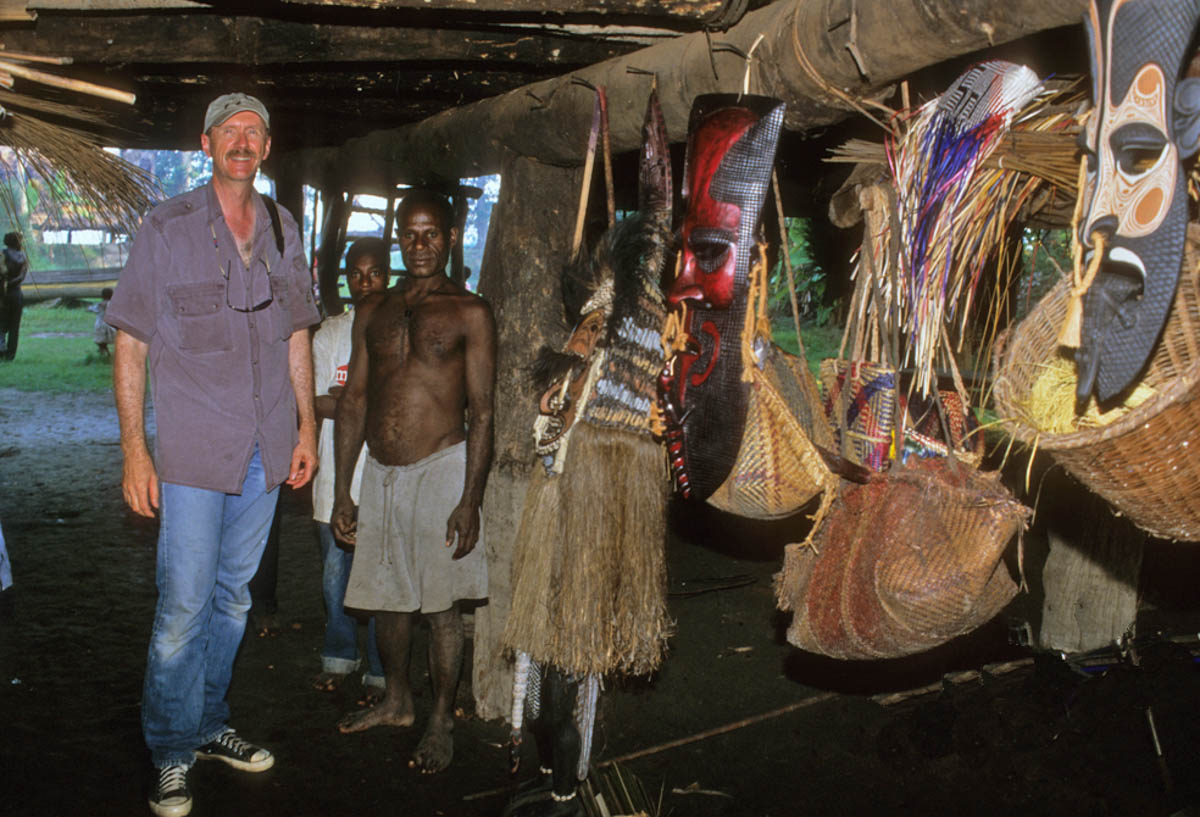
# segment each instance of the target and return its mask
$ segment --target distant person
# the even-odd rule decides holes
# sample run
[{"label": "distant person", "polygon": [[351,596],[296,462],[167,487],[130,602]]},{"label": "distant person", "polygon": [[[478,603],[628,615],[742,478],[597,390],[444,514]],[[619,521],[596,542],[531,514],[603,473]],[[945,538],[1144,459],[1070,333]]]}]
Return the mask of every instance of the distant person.
[{"label": "distant person", "polygon": [[[326,319],[313,337],[313,350],[316,416],[322,421],[318,452],[325,466],[319,469],[313,481],[313,511],[323,564],[322,585],[326,614],[321,673],[314,679],[314,687],[323,691],[333,691],[362,663],[358,648],[358,620],[345,611],[344,600],[354,556],[354,549],[339,547],[329,523],[334,501],[334,419],[340,396],[344,391],[352,347],[353,307],[365,297],[386,291],[390,277],[390,249],[383,239],[365,238],[352,243],[346,255],[346,275],[352,308],[340,314]],[[367,627],[366,671],[363,677],[366,703],[373,703],[382,697],[385,680],[376,642],[373,616]],[[366,450],[362,448],[355,464],[350,489],[350,499],[357,505]]]},{"label": "distant person", "polygon": [[0,620],[11,616],[13,606],[11,589],[13,582],[11,563],[7,550],[2,528],[0,526]]},{"label": "distant person", "polygon": [[[162,510],[156,555],[158,596],[142,699],[142,727],[156,772],[148,799],[151,811],[160,817],[183,817],[193,808],[188,773],[197,758],[219,760],[241,770],[260,773],[274,765],[274,754],[241,738],[229,725],[230,709],[226,699],[250,604],[247,585],[261,558],[282,482],[299,489],[318,467],[309,328],[319,320],[298,228],[290,214],[253,190],[254,177],[270,150],[269,115],[262,102],[241,92],[215,98],[205,113],[201,147],[212,160],[212,182],[156,206],[143,220],[105,318],[118,330],[114,350],[114,384],[124,459],[123,493],[132,511],[148,518]],[[157,432],[153,459],[145,437],[143,417],[147,359],[150,363]]]},{"label": "distant person", "polygon": [[[445,266],[457,236],[448,200],[432,193],[413,191],[406,195],[397,211],[397,238],[408,275],[401,285],[382,294],[366,297],[356,309],[348,380],[337,407],[335,431],[336,479],[332,526],[338,539],[357,546],[346,599],[347,606],[375,612],[379,646],[386,678],[386,695],[378,705],[344,719],[338,728],[347,733],[381,725],[412,726],[415,716],[409,677],[410,636],[421,612],[432,626],[429,662],[435,697],[429,723],[409,763],[426,774],[442,771],[453,756],[453,711],[465,640],[458,600],[484,598],[488,592],[486,556],[476,545],[481,537],[480,509],[492,451],[496,338],[493,314],[487,302],[446,277]],[[353,471],[364,441],[368,449],[357,516],[351,490]]]},{"label": "distant person", "polygon": [[3,281],[3,298],[0,307],[0,359],[12,361],[15,357],[18,347],[19,331],[23,308],[23,299],[21,285],[27,275],[29,266],[27,258],[22,249],[21,238],[18,232],[9,232],[4,236],[3,267],[0,271]]},{"label": "distant person", "polygon": [[106,310],[113,295],[113,288],[106,287],[101,290],[101,301],[92,308],[97,314],[94,325],[94,333],[93,338],[100,355],[107,358],[110,354],[109,345],[115,342],[116,330],[105,321]]}]

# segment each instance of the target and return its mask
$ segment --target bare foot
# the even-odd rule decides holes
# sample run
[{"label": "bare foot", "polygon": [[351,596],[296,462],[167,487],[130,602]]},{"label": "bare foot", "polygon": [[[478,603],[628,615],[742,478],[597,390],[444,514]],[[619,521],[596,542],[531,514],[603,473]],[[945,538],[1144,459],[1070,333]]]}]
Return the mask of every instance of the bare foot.
[{"label": "bare foot", "polygon": [[279,624],[277,615],[273,613],[261,613],[257,614],[252,612],[250,616],[250,624],[258,638],[273,638],[278,636],[281,631]]},{"label": "bare foot", "polygon": [[424,774],[433,774],[445,770],[450,764],[453,754],[453,724],[451,719],[443,719],[431,718],[429,725],[409,763],[410,768],[417,768]]},{"label": "bare foot", "polygon": [[346,674],[329,672],[323,671],[314,678],[312,684],[314,689],[325,692],[332,692],[337,690],[346,677]]},{"label": "bare foot", "polygon": [[415,719],[411,699],[408,700],[406,705],[385,696],[380,703],[358,712],[348,714],[339,721],[338,728],[342,733],[358,732],[378,726],[411,727]]},{"label": "bare foot", "polygon": [[358,706],[371,707],[375,706],[381,702],[385,693],[385,689],[374,685],[365,685],[362,694],[357,701]]}]

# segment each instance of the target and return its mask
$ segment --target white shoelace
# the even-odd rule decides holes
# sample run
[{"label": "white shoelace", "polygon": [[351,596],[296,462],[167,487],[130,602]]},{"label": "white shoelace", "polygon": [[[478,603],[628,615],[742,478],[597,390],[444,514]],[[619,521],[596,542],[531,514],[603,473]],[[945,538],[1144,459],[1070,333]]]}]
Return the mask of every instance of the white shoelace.
[{"label": "white shoelace", "polygon": [[158,790],[160,794],[167,794],[186,789],[187,771],[187,767],[180,765],[173,765],[160,770]]},{"label": "white shoelace", "polygon": [[216,738],[216,742],[226,747],[236,754],[246,754],[255,748],[246,741],[242,739],[232,730],[228,730]]}]

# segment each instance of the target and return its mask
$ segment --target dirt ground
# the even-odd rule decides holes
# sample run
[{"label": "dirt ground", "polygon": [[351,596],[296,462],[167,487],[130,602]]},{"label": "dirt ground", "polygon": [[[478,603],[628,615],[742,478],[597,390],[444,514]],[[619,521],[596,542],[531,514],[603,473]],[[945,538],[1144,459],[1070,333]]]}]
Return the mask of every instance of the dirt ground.
[{"label": "dirt ground", "polygon": [[[661,814],[686,815],[1173,815],[1200,804],[1200,677],[1186,644],[1147,644],[1139,668],[1119,663],[1108,671],[1077,672],[1057,657],[1010,646],[1006,615],[963,640],[907,660],[874,663],[838,662],[799,652],[783,640],[787,620],[776,611],[770,584],[790,530],[674,508],[675,532],[669,545],[676,636],[664,669],[652,679],[613,685],[603,695],[593,760],[601,764],[646,751],[619,764],[661,802]],[[0,625],[0,815],[19,817],[147,815],[144,799],[149,759],[140,736],[139,698],[154,600],[154,525],[127,514],[120,499],[118,430],[109,394],[35,395],[0,389],[0,515],[16,574],[12,603]],[[443,775],[423,777],[406,767],[419,735],[399,729],[343,737],[334,727],[340,715],[356,706],[357,684],[326,694],[309,687],[319,664],[322,624],[317,548],[304,495],[285,495],[279,594],[283,633],[244,641],[231,694],[234,722],[246,736],[271,746],[279,758],[274,770],[254,776],[203,763],[193,775],[197,817],[288,815],[498,815],[513,784],[506,772],[506,725],[472,718],[469,676],[463,682],[454,767]],[[1195,634],[1197,559],[1185,546],[1152,546],[1144,570],[1161,584],[1146,589],[1145,634],[1157,627]],[[886,704],[879,695],[941,683],[930,692]],[[962,677],[950,673],[1014,661],[1017,669]],[[418,719],[428,714],[428,678],[419,680]],[[1158,759],[1146,717],[1152,711],[1163,756]],[[691,742],[702,733],[745,720],[750,724]],[[526,770],[535,764],[527,741]]]}]

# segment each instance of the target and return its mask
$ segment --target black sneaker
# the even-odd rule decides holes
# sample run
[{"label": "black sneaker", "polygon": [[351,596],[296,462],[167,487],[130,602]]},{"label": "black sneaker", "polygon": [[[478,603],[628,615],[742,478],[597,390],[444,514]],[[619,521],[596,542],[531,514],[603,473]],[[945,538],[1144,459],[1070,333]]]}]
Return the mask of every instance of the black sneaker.
[{"label": "black sneaker", "polygon": [[158,817],[184,817],[190,813],[193,801],[188,784],[188,767],[180,764],[168,766],[157,770],[157,779],[149,798],[150,810]]},{"label": "black sneaker", "polygon": [[240,770],[254,772],[266,771],[274,765],[274,756],[269,750],[254,745],[240,738],[232,728],[228,728],[211,742],[195,750],[198,759],[213,759],[220,760]]}]

